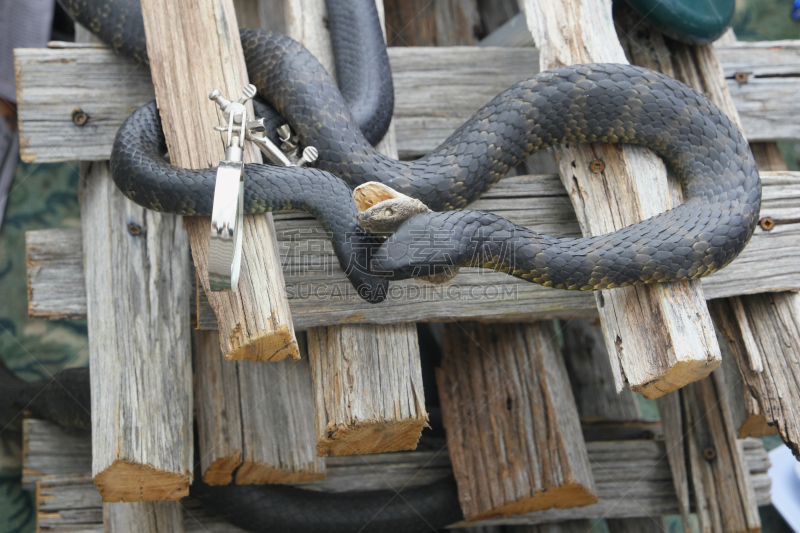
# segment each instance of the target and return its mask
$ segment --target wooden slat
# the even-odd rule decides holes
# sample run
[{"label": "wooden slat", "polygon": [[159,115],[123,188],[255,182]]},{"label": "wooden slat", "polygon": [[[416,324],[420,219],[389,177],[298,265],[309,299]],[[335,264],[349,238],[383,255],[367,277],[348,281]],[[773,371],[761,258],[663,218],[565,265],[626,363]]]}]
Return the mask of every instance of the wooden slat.
[{"label": "wooden slat", "polygon": [[552,508],[569,508],[595,504],[598,500],[574,401],[551,321],[526,325],[489,325],[460,322],[444,326],[444,358],[436,374],[443,419],[464,517],[469,520],[503,517]]},{"label": "wooden slat", "polygon": [[725,374],[725,379],[730,392],[728,396],[732,419],[737,434],[737,438],[742,439],[748,437],[760,437],[780,434],[776,425],[769,425],[767,418],[753,394],[745,383],[739,370],[737,362],[738,358],[732,353],[730,346],[720,329],[720,323],[714,307],[721,302],[711,302],[709,309],[715,321],[723,361],[721,366]]},{"label": "wooden slat", "polygon": [[[179,217],[161,215],[135,205],[121,194],[110,178],[107,162],[82,163],[81,212],[86,273],[91,282],[86,284],[92,395],[93,476],[106,501],[144,501],[181,498],[187,494],[192,472],[192,409],[189,322],[189,263],[186,234]],[[128,227],[139,228],[132,233]]]},{"label": "wooden slat", "polygon": [[564,322],[561,332],[564,339],[563,356],[582,423],[610,421],[622,422],[642,420],[642,416],[635,394],[628,388],[618,393],[614,384],[613,375],[603,335],[597,320],[577,319]]},{"label": "wooden slat", "polygon": [[[209,92],[216,87],[225,97],[235,98],[248,81],[232,0],[197,5],[185,0],[160,1],[148,0],[142,3],[144,25],[148,39],[148,53],[159,109],[172,163],[187,168],[205,168],[216,165],[224,156],[223,137],[211,127],[225,121],[215,103],[208,99]],[[206,217],[189,217],[185,219],[198,276],[218,319],[222,352],[228,360],[279,361],[287,357],[300,359],[280,267],[272,214],[246,216],[243,225],[241,272],[236,290],[210,293],[208,282],[208,252],[210,219]],[[260,161],[260,155],[252,143],[247,143],[244,161]]]},{"label": "wooden slat", "polygon": [[[364,302],[357,296],[338,265],[327,237],[318,222],[301,214],[276,216],[281,257],[295,326],[302,328],[348,322],[392,323],[416,320],[472,318],[505,319],[594,316],[595,299],[588,293],[547,289],[495,272],[465,269],[449,284],[439,288],[418,280],[391,283],[388,302],[376,305]],[[769,233],[759,228],[741,256],[728,267],[701,281],[708,299],[758,292],[800,289],[800,263],[795,259],[800,253],[800,172],[761,172],[764,189],[762,216],[771,216],[778,224]],[[29,316],[44,318],[83,318],[86,314],[80,303],[85,299],[85,289],[81,283],[59,283],[56,279],[79,280],[82,263],[77,252],[82,245],[75,229],[58,234],[41,230],[28,233]],[[563,187],[555,176],[519,176],[505,179],[472,206],[504,216],[517,223],[551,235],[578,236],[579,228]],[[47,273],[41,285],[39,273]],[[51,287],[58,287],[58,293],[50,292]]]},{"label": "wooden slat", "polygon": [[412,324],[382,325],[346,325],[308,329],[309,356],[314,385],[316,421],[316,448],[318,456],[359,454],[414,449],[428,418],[425,408],[416,327]]},{"label": "wooden slat", "polygon": [[759,532],[761,526],[754,489],[751,481],[747,475],[742,451],[737,440],[727,402],[727,393],[722,371],[716,371],[707,379],[692,384],[680,392],[683,410],[683,431],[696,508],[701,530],[717,533]]},{"label": "wooden slat", "polygon": [[[416,328],[414,324],[398,324],[385,326],[344,324],[334,327],[309,329],[307,338],[313,383],[317,454],[321,456],[370,453],[414,449],[428,418],[425,408]],[[324,2],[291,1],[289,5],[288,35],[299,40],[330,72],[334,70],[331,41],[323,22],[327,13]],[[392,125],[377,149],[390,157],[397,157],[394,129]],[[381,17],[383,4],[379,1],[375,3]]]},{"label": "wooden slat", "polygon": [[45,421],[34,419],[24,419],[23,424],[23,456],[22,489],[29,491],[36,491],[37,482],[44,475],[56,475],[91,472],[91,440],[88,434],[71,432],[53,424]]},{"label": "wooden slat", "polygon": [[197,401],[197,412],[202,479],[209,485],[222,485],[232,483],[235,472],[236,484],[291,483],[325,478],[324,462],[316,457],[313,400],[308,359],[304,358],[299,361],[283,361],[268,365],[247,361],[226,361],[219,350],[218,332],[194,331],[195,397]]},{"label": "wooden slat", "polygon": [[[634,391],[653,398],[704,377],[720,364],[719,350],[699,280],[624,288],[596,293],[600,318],[618,391],[627,382]],[[642,147],[628,146],[570,144],[553,149],[559,161],[561,177],[576,210],[584,235],[599,235],[611,232],[665,211],[676,204],[674,195],[678,184],[668,182],[663,162]],[[540,65],[542,70],[564,65],[598,62],[628,63],[617,37],[611,14],[611,1],[580,2],[527,0],[521,4],[529,27],[540,48]],[[605,161],[605,170],[599,174],[590,171],[590,162],[597,159]]]},{"label": "wooden slat", "polygon": [[[149,72],[102,49],[19,49],[15,51],[20,77],[19,115],[21,136],[21,155],[25,161],[50,162],[79,159],[100,160],[109,157],[114,136],[121,123],[133,110],[155,98]],[[389,47],[389,54],[395,85],[395,121],[399,154],[403,157],[411,157],[430,152],[478,109],[501,91],[539,71],[537,49],[434,47]],[[788,41],[776,48],[777,65],[764,60],[765,51],[772,43],[742,43],[736,48],[718,47],[726,73],[742,70],[756,73],[743,85],[730,78],[727,83],[742,118],[746,135],[752,141],[800,138],[800,126],[791,118],[797,115],[799,104],[790,87],[796,85],[800,61],[797,57],[798,41]],[[72,114],[77,108],[88,114],[89,122],[80,128],[72,122]],[[67,87],[60,80],[70,80]],[[54,89],[60,97],[52,98]]]},{"label": "wooden slat", "polygon": [[[586,518],[612,518],[657,516],[677,513],[677,506],[669,469],[664,456],[664,443],[650,440],[604,442],[587,442],[587,449],[601,502],[587,507],[539,512],[519,517],[500,519],[501,523],[539,523]],[[325,480],[301,484],[304,489],[327,490],[377,490],[417,483],[426,484],[451,473],[447,452],[402,452],[367,456],[344,456],[327,459],[328,475]],[[80,524],[88,531],[101,531],[102,503],[85,465],[89,464],[89,436],[84,436],[86,455],[63,456],[64,464],[50,465],[59,471],[45,469],[40,481],[39,524],[42,531],[63,531],[68,526]],[[755,487],[759,505],[769,504],[770,481],[767,474],[769,459],[762,443],[756,439],[745,439],[742,444],[748,471]],[[195,524],[202,524],[206,531],[238,531],[228,524],[203,513],[194,500],[187,498],[180,503],[186,511],[184,521],[185,531],[205,531]],[[52,436],[30,440],[40,446],[32,452],[32,456],[57,455],[59,429],[51,423],[40,420],[29,420],[25,427],[44,435],[49,432]],[[499,522],[493,519],[487,525]]]}]

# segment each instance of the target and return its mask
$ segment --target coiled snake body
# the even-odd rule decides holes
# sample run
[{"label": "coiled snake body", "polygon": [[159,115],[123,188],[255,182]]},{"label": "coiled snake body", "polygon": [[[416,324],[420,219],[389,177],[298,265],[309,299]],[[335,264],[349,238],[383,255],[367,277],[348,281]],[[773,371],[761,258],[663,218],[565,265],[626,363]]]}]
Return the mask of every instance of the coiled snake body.
[{"label": "coiled snake body", "polygon": [[[361,134],[336,86],[319,63],[298,43],[280,35],[242,30],[250,79],[278,112],[289,120],[303,144],[319,149],[317,169],[285,169],[255,164],[246,167],[246,209],[251,213],[290,208],[302,208],[317,216],[332,234],[334,248],[343,267],[364,263],[349,254],[373,252],[372,271],[344,268],[366,299],[379,300],[383,281],[433,274],[455,264],[495,268],[529,281],[564,289],[602,289],[642,283],[697,278],[718,270],[732,261],[747,243],[757,223],[761,193],[757,168],[747,143],[730,119],[700,93],[666,76],[630,65],[598,64],[572,66],[544,72],[499,94],[428,156],[413,162],[396,161],[377,152]],[[379,250],[357,227],[349,188],[331,174],[351,186],[376,180],[423,202],[434,211],[462,208],[479,196],[526,156],[542,148],[569,142],[637,143],[658,153],[682,183],[686,202],[674,209],[608,235],[573,240],[541,235],[495,216],[477,211],[436,212],[412,217]],[[112,171],[120,190],[140,204],[161,211],[186,215],[210,213],[215,170],[192,171],[169,166],[159,156],[160,127],[154,105],[135,112],[121,128],[113,148]],[[324,194],[315,189],[313,183],[324,184]]]}]

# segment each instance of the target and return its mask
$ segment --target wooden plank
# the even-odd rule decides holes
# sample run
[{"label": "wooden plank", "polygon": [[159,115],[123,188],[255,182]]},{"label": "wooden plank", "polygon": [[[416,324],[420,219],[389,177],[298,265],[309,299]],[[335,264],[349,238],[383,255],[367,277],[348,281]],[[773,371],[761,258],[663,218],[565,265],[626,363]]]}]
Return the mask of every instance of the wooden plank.
[{"label": "wooden plank", "polygon": [[[183,499],[179,505],[170,502],[128,503],[103,503],[89,474],[58,474],[43,476],[37,486],[37,519],[38,531],[56,533],[79,532],[83,533],[94,532],[101,533],[110,531],[125,532],[135,532],[179,531],[175,527],[181,526],[184,533],[241,533],[245,532],[203,509],[198,502],[190,498]],[[107,521],[104,528],[104,516]]]},{"label": "wooden plank", "polygon": [[[437,287],[418,280],[392,283],[388,302],[376,305],[364,302],[357,296],[338,265],[327,236],[316,221],[298,213],[276,216],[281,257],[291,309],[296,327],[303,328],[347,322],[385,323],[430,320],[479,318],[515,320],[535,318],[594,316],[596,303],[591,294],[547,289],[495,272],[464,268],[453,282]],[[764,189],[762,216],[770,216],[777,224],[771,232],[758,228],[747,248],[730,266],[702,280],[705,296],[710,299],[746,293],[800,289],[800,263],[795,259],[800,253],[800,173],[761,172]],[[41,286],[38,274],[48,269],[48,279],[79,279],[82,263],[76,252],[81,246],[75,230],[67,230],[57,237],[48,230],[28,233],[28,276],[31,317],[52,318],[85,318],[85,309],[79,305],[86,295],[81,284],[51,281]],[[476,208],[497,213],[519,224],[550,234],[579,236],[579,227],[562,186],[555,176],[519,176],[505,179],[472,205]],[[54,294],[48,289],[57,285],[59,292]],[[67,240],[69,246],[60,246],[60,240]]]},{"label": "wooden plank", "polygon": [[[596,293],[598,308],[618,391],[622,389],[626,381],[634,391],[652,399],[703,377],[720,364],[719,350],[699,280],[684,282],[630,287]],[[665,167],[655,155],[640,147],[603,145],[571,145],[554,148],[559,159],[562,179],[573,203],[585,235],[604,234],[665,211],[674,205],[671,190],[677,190],[677,184],[667,183]],[[542,70],[558,66],[580,63],[603,62],[628,63],[616,37],[610,2],[545,2],[538,0],[527,0],[521,6],[535,41],[540,44],[540,66]],[[597,159],[605,161],[605,170],[599,174],[589,171],[590,162]]]},{"label": "wooden plank", "polygon": [[[236,484],[292,483],[325,478],[325,463],[316,457],[313,400],[308,357],[298,361],[283,361],[268,365],[248,361],[226,362],[219,348],[218,333],[211,331],[194,331],[195,391],[203,481],[211,485],[223,485],[231,483],[235,477]],[[300,350],[305,351],[302,341]]]},{"label": "wooden plank", "polygon": [[[312,328],[308,330],[308,343],[316,418],[316,451],[319,456],[372,453],[414,449],[428,418],[425,406],[416,329],[415,324],[399,323],[385,326],[344,324],[327,328]],[[288,35],[298,40],[308,48],[330,72],[334,71],[331,43],[324,23],[326,8],[323,2],[291,1],[289,5]],[[391,127],[376,149],[391,157],[397,157],[394,131]],[[379,17],[383,3],[377,2]]]},{"label": "wooden plank", "polygon": [[701,530],[716,533],[759,532],[761,527],[754,487],[747,475],[742,451],[738,444],[727,402],[727,392],[722,371],[712,373],[709,378],[692,384],[681,392],[684,422],[683,431],[696,508]]},{"label": "wooden plank", "polygon": [[[186,254],[187,239],[179,218],[146,212],[123,197],[112,183],[107,162],[85,163],[80,164],[82,177],[79,187],[83,237],[88,237],[87,246],[82,247],[88,275],[98,272],[86,285],[90,349],[92,417],[92,476],[99,495],[106,502],[136,502],[139,518],[143,519],[158,506],[162,509],[178,509],[176,501],[154,502],[162,499],[177,500],[187,493],[192,468],[193,438],[190,361],[186,358],[189,339],[184,325],[188,314],[186,276],[189,264]],[[134,335],[124,336],[132,318],[117,310],[117,303],[152,329],[137,328]],[[183,528],[174,513],[167,513],[162,521],[162,528],[177,531]],[[76,42],[97,42],[96,38],[80,25],[75,24]],[[163,270],[167,273],[154,283],[148,273]],[[155,457],[173,470],[164,475],[162,464],[147,462]],[[143,279],[153,286],[143,293],[138,285]],[[114,332],[104,328],[104,320],[113,319]],[[111,521],[116,514],[117,507],[103,512]],[[150,230],[158,236],[140,244]],[[154,328],[161,314],[171,317]],[[175,406],[165,416],[164,405]],[[109,285],[124,291],[115,295]],[[140,267],[126,270],[126,263]],[[37,486],[37,502],[43,499]],[[115,461],[99,474],[111,459]],[[103,386],[95,386],[99,378]]]},{"label": "wooden plank", "polygon": [[92,395],[93,477],[105,501],[145,501],[181,498],[187,494],[192,472],[192,409],[189,325],[189,263],[186,234],[179,217],[162,215],[137,206],[122,195],[110,179],[107,162],[82,163],[81,198],[82,234],[86,276],[93,282],[86,284]]},{"label": "wooden plank", "polygon": [[470,0],[388,0],[385,6],[387,17],[387,40],[391,46],[402,47],[472,45],[474,41],[473,28],[480,23],[476,4]]},{"label": "wooden plank", "polygon": [[[796,293],[759,294],[742,299],[747,320],[745,325],[732,319],[731,301],[715,301],[711,308],[721,332],[727,340],[744,383],[755,396],[768,423],[776,426],[782,438],[795,454],[800,456],[800,376],[797,366],[800,361],[800,344],[797,340],[800,336],[800,296]],[[749,329],[755,340],[758,354],[753,354],[751,350],[743,341],[743,329]],[[755,371],[750,361],[758,356],[765,369],[761,372]]]},{"label": "wooden plank", "polygon": [[[105,49],[16,49],[15,55],[20,77],[19,123],[21,134],[21,154],[24,161],[49,162],[79,159],[101,160],[109,157],[114,136],[121,123],[136,108],[152,100],[154,93],[148,69],[123,60]],[[537,49],[434,47],[390,47],[388,51],[396,88],[395,121],[399,154],[406,159],[429,153],[478,109],[501,91],[539,71]],[[745,133],[751,141],[800,138],[800,126],[790,118],[796,116],[799,104],[790,89],[796,80],[800,59],[796,58],[797,41],[791,41],[775,51],[782,62],[762,75],[754,75],[743,86],[731,78],[726,81],[741,115]],[[725,71],[761,72],[766,48],[770,43],[744,43],[727,54],[727,48],[718,47]],[[89,122],[79,127],[72,122],[72,115],[78,109],[89,115]],[[70,87],[64,87],[56,80],[71,79]],[[52,99],[53,89],[60,93],[59,99]],[[784,79],[781,72],[791,70]],[[778,52],[791,49],[793,54]],[[105,98],[112,92],[115,98]]]},{"label": "wooden plank", "polygon": [[779,434],[777,426],[770,425],[757,400],[745,383],[739,370],[736,357],[732,352],[727,340],[721,332],[719,322],[715,312],[715,306],[717,302],[712,302],[708,308],[714,318],[723,361],[721,366],[725,374],[725,379],[730,392],[728,396],[732,419],[737,434],[737,438],[742,439],[748,437],[760,437]]},{"label": "wooden plank", "polygon": [[[627,518],[661,516],[678,513],[677,502],[663,442],[649,441],[606,441],[586,443],[597,491],[600,501],[593,505],[568,509],[552,509],[519,516],[498,518],[477,522],[463,522],[459,524],[482,525],[494,525],[535,524],[580,519],[607,518]],[[756,439],[745,439],[742,443],[753,486],[757,491],[759,505],[768,505],[769,477],[766,473],[769,467],[769,460],[761,442]]]},{"label": "wooden plank", "polygon": [[567,374],[555,341],[556,335],[551,322],[489,326],[480,324],[461,322],[444,326],[444,357],[436,375],[443,419],[464,517],[473,521],[553,508],[568,508],[595,504],[598,500],[574,400],[570,391]]},{"label": "wooden plank", "polygon": [[[606,442],[587,442],[587,448],[600,502],[592,506],[563,510],[558,509],[484,523],[484,527],[497,523],[538,523],[588,518],[611,518],[659,516],[678,512],[669,468],[664,457],[664,443],[650,440]],[[327,459],[329,476],[324,480],[299,485],[306,489],[325,490],[379,490],[409,484],[426,484],[451,473],[447,452],[419,452],[415,451],[364,456],[341,456]],[[89,464],[89,437],[84,435],[86,455],[63,456],[64,464],[57,466],[58,474],[46,469],[40,481],[39,526],[42,531],[63,531],[78,524],[87,531],[102,531],[102,502],[85,465]],[[762,443],[756,439],[741,440],[748,471],[761,506],[769,503],[770,482],[767,473],[770,462]],[[228,524],[205,514],[194,499],[188,498],[180,503],[185,508],[184,525],[187,531],[210,531],[238,531]],[[52,432],[53,438],[42,438],[31,441],[45,445],[35,451],[35,455],[57,454],[59,430],[54,424],[40,420],[31,420],[25,427],[41,426],[34,430],[40,433]]]},{"label": "wooden plank", "polygon": [[[217,164],[224,156],[222,137],[211,128],[222,121],[222,114],[207,96],[216,87],[227,97],[240,94],[243,86],[248,83],[241,43],[231,0],[198,5],[184,0],[165,2],[147,0],[142,3],[145,29],[148,36],[148,51],[155,90],[172,164],[186,168],[205,168]],[[246,216],[243,227],[243,247],[239,285],[235,291],[211,293],[209,289],[207,270],[209,217],[193,217],[185,219],[198,276],[219,321],[221,349],[227,359],[246,359],[256,361],[279,361],[287,357],[298,359],[299,354],[284,287],[271,214]],[[257,149],[248,143],[244,161],[261,161]]]},{"label": "wooden plank", "polygon": [[576,319],[565,322],[560,331],[564,339],[563,356],[580,417],[582,423],[613,421],[621,422],[643,420],[635,394],[629,388],[617,393],[602,331],[597,320]]},{"label": "wooden plank", "polygon": [[324,328],[312,328],[308,330],[308,342],[316,410],[316,448],[318,456],[359,454],[414,449],[428,418],[424,403],[417,336],[414,325],[403,324],[378,326],[366,325],[343,325]]},{"label": "wooden plank", "polygon": [[38,480],[44,475],[55,475],[91,472],[91,440],[89,434],[71,432],[51,423],[35,419],[24,419],[23,424],[23,459],[22,486],[23,490],[35,492]]}]

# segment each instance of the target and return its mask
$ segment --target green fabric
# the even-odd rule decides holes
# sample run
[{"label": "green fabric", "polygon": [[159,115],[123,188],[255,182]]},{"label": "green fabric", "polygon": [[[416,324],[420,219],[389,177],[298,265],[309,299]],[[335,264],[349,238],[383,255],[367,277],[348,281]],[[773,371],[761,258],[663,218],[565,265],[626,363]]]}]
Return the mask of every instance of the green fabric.
[{"label": "green fabric", "polygon": [[[67,367],[88,365],[88,345],[85,321],[52,321],[29,319],[27,315],[27,292],[25,238],[25,231],[50,228],[80,228],[80,218],[77,198],[78,180],[77,166],[73,164],[37,165],[20,163],[16,170],[0,235],[0,340],[0,355],[9,367],[21,377],[29,381],[49,376]],[[21,438],[18,422],[0,430],[0,533],[33,532],[36,524],[34,494],[20,490],[21,466],[20,460]]]},{"label": "green fabric", "polygon": [[662,32],[677,40],[693,44],[706,44],[712,42],[721,36],[729,27],[734,14],[735,0],[625,0],[636,10]]}]

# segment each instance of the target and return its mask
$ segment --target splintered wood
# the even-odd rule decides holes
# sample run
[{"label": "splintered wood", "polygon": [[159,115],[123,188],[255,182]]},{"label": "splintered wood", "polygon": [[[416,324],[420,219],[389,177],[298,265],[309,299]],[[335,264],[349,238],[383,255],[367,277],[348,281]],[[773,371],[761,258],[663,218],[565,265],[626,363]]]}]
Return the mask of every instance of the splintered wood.
[{"label": "splintered wood", "polygon": [[318,456],[359,454],[414,449],[428,418],[425,408],[416,329],[412,326],[402,324],[385,326],[363,325],[348,325],[308,329],[308,345],[316,408],[317,452]]},{"label": "splintered wood", "polygon": [[[408,323],[388,326],[342,324],[327,328],[310,328],[307,333],[315,402],[317,438],[317,452],[319,456],[372,453],[414,449],[428,418],[423,393],[416,326]],[[293,0],[287,4],[286,34],[301,42],[335,78],[332,47],[325,23],[326,7],[321,0],[309,1]],[[385,136],[376,147],[380,152],[393,158],[397,157],[394,129],[391,124]],[[377,1],[379,17],[383,17],[382,2]]]},{"label": "splintered wood", "polygon": [[[236,98],[248,80],[232,0],[197,4],[188,0],[167,1],[143,0],[142,5],[152,77],[172,164],[186,168],[206,168],[217,165],[224,155],[222,137],[212,129],[223,120],[215,104],[207,98],[211,90],[217,88],[226,97]],[[208,282],[208,236],[210,219],[206,217],[187,217],[186,222],[198,275],[219,321],[221,349],[226,358],[259,361],[279,361],[287,357],[300,359],[284,288],[284,283],[271,214],[245,216],[240,280],[237,290],[228,292],[210,292]],[[244,161],[260,161],[260,156],[254,147],[247,144]]]},{"label": "splintered wood", "polygon": [[[596,293],[597,304],[618,390],[628,381],[632,390],[652,399],[706,376],[721,363],[720,352],[699,281],[620,288]],[[667,210],[674,205],[672,190],[677,190],[677,184],[667,182],[665,168],[661,160],[641,147],[608,145],[572,145],[555,148],[559,162],[562,181],[570,196],[585,235],[598,235],[611,232]],[[540,51],[540,70],[579,63],[606,62],[627,63],[611,18],[611,2],[525,0],[522,4],[529,28]],[[591,171],[590,163],[595,160],[604,161],[604,171]]]},{"label": "splintered wood", "polygon": [[316,457],[310,372],[307,357],[298,362],[284,361],[268,365],[249,361],[226,361],[221,354],[216,332],[194,331],[195,396],[197,400],[197,416],[203,481],[210,485],[222,485],[231,483],[235,477],[236,484],[291,483],[324,478],[324,462]]},{"label": "splintered wood", "polygon": [[589,505],[598,501],[574,401],[551,322],[525,325],[484,325],[476,323],[445,324],[444,359],[436,374],[448,444],[465,518],[471,520],[513,515],[556,507],[565,508]]},{"label": "splintered wood", "polygon": [[90,281],[86,284],[91,375],[93,470],[94,479],[105,501],[176,500],[186,496],[191,481],[193,436],[189,323],[189,265],[186,234],[179,218],[156,213],[138,206],[123,196],[111,180],[107,163],[82,163],[81,211],[86,275]]}]

